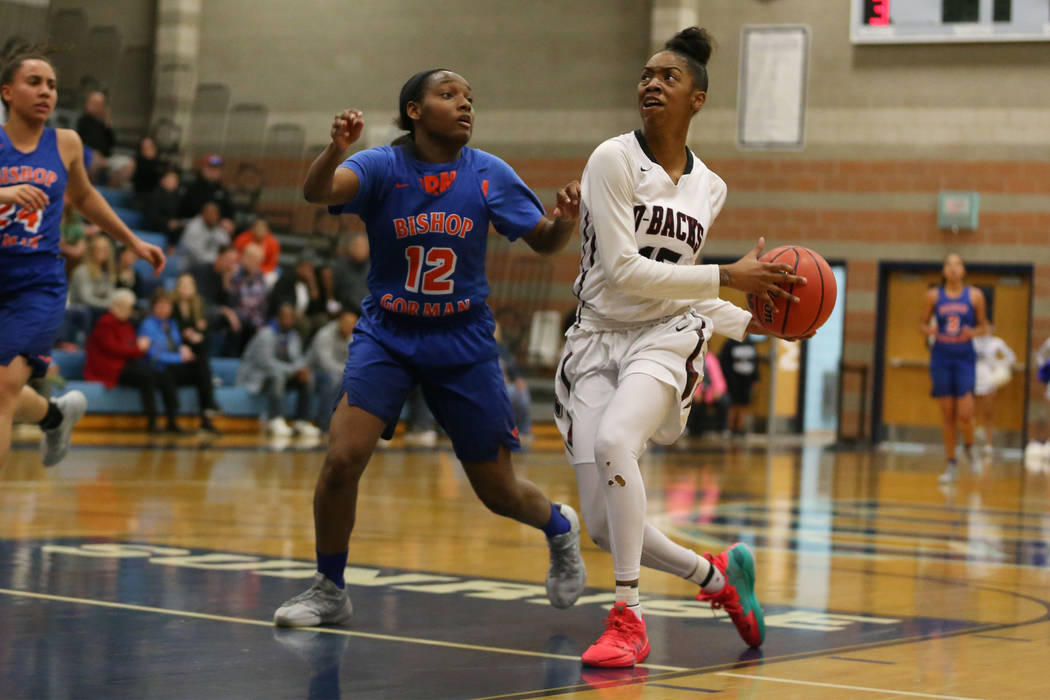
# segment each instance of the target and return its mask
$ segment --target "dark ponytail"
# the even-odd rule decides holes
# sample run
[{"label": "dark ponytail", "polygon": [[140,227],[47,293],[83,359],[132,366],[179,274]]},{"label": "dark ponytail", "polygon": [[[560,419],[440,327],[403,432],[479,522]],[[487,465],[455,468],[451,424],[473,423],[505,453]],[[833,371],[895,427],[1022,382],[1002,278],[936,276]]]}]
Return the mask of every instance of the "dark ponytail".
[{"label": "dark ponytail", "polygon": [[429,78],[436,73],[449,70],[442,68],[436,68],[419,72],[408,79],[401,89],[399,99],[399,116],[394,122],[397,127],[409,133],[400,137],[394,141],[395,145],[403,143],[414,139],[414,123],[407,113],[407,106],[409,102],[422,102],[424,91]]},{"label": "dark ponytail", "polygon": [[708,78],[706,66],[714,47],[714,39],[706,29],[693,26],[680,31],[665,43],[664,48],[685,57],[696,88],[706,92],[708,86]]},{"label": "dark ponytail", "polygon": [[[0,53],[0,85],[7,85],[12,83],[18,71],[26,60],[41,60],[51,65],[51,61],[48,55],[54,50],[45,42],[32,44],[16,39],[12,39],[7,42]],[[2,99],[5,109],[9,108],[9,103]]]}]

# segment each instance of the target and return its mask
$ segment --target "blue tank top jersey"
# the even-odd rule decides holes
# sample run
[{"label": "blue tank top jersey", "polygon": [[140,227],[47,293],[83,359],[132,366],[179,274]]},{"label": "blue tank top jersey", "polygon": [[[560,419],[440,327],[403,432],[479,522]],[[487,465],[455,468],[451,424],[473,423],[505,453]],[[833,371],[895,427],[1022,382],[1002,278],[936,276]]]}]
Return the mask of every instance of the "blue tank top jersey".
[{"label": "blue tank top jersey", "polygon": [[937,332],[932,352],[944,355],[963,357],[971,356],[977,358],[972,339],[963,339],[961,334],[964,327],[974,328],[976,324],[976,316],[971,297],[971,286],[966,286],[959,297],[953,298],[948,296],[943,287],[939,287],[936,305],[934,309],[937,321]]},{"label": "blue tank top jersey", "polygon": [[30,212],[15,204],[0,204],[0,269],[53,268],[59,259],[60,227],[67,181],[67,171],[59,153],[56,130],[46,126],[35,150],[26,154],[15,148],[4,130],[0,127],[0,186],[5,187],[24,184],[30,184],[44,191],[50,199],[46,209]]},{"label": "blue tank top jersey", "polygon": [[545,212],[538,198],[503,160],[479,150],[464,147],[457,162],[434,164],[414,159],[410,146],[383,146],[357,152],[341,165],[356,172],[361,185],[354,199],[340,206],[329,207],[332,213],[356,213],[365,221],[370,246],[371,264],[367,280],[371,298],[363,306],[366,314],[378,307],[406,324],[424,327],[488,312],[485,303],[490,291],[485,272],[487,241],[490,224],[511,242],[532,230]]}]

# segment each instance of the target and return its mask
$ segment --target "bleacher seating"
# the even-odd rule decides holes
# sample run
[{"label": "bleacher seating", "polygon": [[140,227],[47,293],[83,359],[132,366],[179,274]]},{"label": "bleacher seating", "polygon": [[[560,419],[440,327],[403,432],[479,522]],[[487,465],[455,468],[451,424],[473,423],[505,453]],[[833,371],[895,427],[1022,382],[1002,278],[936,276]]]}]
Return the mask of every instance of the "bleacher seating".
[{"label": "bleacher seating", "polygon": [[[105,414],[141,414],[143,410],[138,389],[120,386],[108,391],[101,383],[83,380],[84,352],[55,350],[52,354],[52,360],[66,380],[66,390],[78,389],[84,393],[88,402],[88,413]],[[249,393],[243,388],[235,385],[236,375],[240,360],[236,358],[211,358],[212,370],[217,383],[215,393],[222,415],[234,417],[258,417],[265,409],[265,400]],[[198,415],[197,393],[192,387],[180,387],[178,391],[180,415]],[[294,409],[294,396],[288,396],[285,408],[290,414]],[[157,403],[158,411],[163,411],[163,404],[158,392]]]},{"label": "bleacher seating", "polygon": [[114,206],[113,210],[128,227],[133,229],[142,227],[145,222],[145,217],[141,211],[125,207],[118,207]]},{"label": "bleacher seating", "polygon": [[126,209],[132,208],[132,201],[133,197],[131,192],[124,190],[101,186],[95,187],[111,206]]}]

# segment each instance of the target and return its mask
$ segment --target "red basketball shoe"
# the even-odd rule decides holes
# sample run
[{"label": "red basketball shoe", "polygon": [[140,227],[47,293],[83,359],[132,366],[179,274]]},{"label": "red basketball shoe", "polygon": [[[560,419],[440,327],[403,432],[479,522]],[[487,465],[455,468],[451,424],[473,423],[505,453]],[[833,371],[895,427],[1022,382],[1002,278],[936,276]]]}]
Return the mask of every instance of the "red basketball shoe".
[{"label": "red basketball shoe", "polygon": [[606,631],[582,655],[583,663],[591,666],[604,667],[630,667],[645,660],[650,652],[650,648],[644,620],[635,615],[624,602],[616,602],[605,621]]},{"label": "red basketball shoe", "polygon": [[719,592],[709,593],[702,590],[697,594],[696,599],[703,602],[710,602],[713,609],[724,609],[729,615],[742,639],[751,647],[759,647],[764,639],[764,616],[758,600],[754,593],[755,569],[753,556],[746,544],[737,543],[717,556],[706,553],[702,555],[722,573],[726,580],[725,586]]}]

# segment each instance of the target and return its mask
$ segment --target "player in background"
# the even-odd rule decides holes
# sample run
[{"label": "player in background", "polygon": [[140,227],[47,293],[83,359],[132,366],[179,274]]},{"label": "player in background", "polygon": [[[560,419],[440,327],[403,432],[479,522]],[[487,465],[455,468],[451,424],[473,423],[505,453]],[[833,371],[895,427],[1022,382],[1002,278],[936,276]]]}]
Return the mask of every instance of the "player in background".
[{"label": "player in background", "polygon": [[1050,470],[1050,409],[1050,338],[1047,338],[1032,356],[1035,370],[1034,374],[1042,386],[1046,405],[1042,414],[1037,421],[1036,434],[1024,448],[1023,459],[1026,469],[1036,472]]},{"label": "player in background", "polygon": [[[954,482],[957,477],[956,445],[958,432],[962,432],[962,439],[974,472],[979,473],[982,467],[979,454],[974,448],[974,394],[977,356],[972,339],[986,333],[985,301],[983,293],[979,288],[965,284],[965,266],[959,254],[951,253],[944,259],[942,284],[927,291],[920,323],[920,332],[934,339],[930,357],[931,395],[938,400],[942,415],[942,437],[948,466],[938,479],[943,484]],[[936,317],[936,326],[931,326],[930,319]]]},{"label": "player in background", "polygon": [[0,71],[0,96],[9,116],[0,133],[0,467],[5,463],[10,447],[12,422],[35,422],[43,429],[42,456],[45,466],[57,464],[68,451],[72,429],[87,408],[84,394],[74,390],[50,402],[25,385],[30,378],[44,375],[50,362],[50,352],[64,316],[67,292],[64,264],[59,252],[60,222],[65,198],[90,220],[161,272],[166,261],[161,250],[134,235],[90,183],[83,162],[83,145],[75,130],[46,127],[57,101],[57,77],[45,53],[22,45],[2,60]]},{"label": "player in background", "polygon": [[678,438],[684,427],[695,387],[703,372],[705,347],[713,330],[740,340],[750,331],[768,334],[747,311],[718,298],[721,286],[798,301],[776,283],[806,283],[785,265],[757,261],[765,241],[731,265],[697,265],[698,254],[726,198],[726,184],[685,146],[690,122],[705,102],[711,41],[708,31],[692,27],[677,34],[643,66],[636,93],[642,128],[607,140],[592,152],[582,178],[581,227],[581,268],[573,289],[580,302],[556,374],[555,416],[577,476],[581,510],[590,537],[612,553],[615,577],[615,603],[605,622],[606,631],[581,657],[588,666],[629,667],[644,660],[650,650],[638,591],[641,565],[676,574],[701,586],[698,598],[727,611],[747,644],[758,647],[764,636],[762,612],[754,593],[754,561],[746,545],[738,544],[716,556],[702,555],[675,543],[646,521],[646,495],[638,461],[649,440],[667,445]]},{"label": "player in background", "polygon": [[974,337],[973,342],[977,357],[975,376],[975,433],[979,431],[983,433],[985,454],[991,454],[994,450],[995,416],[995,401],[997,390],[1009,382],[1012,374],[1012,368],[1017,359],[1016,355],[1003,339],[995,335],[991,320],[987,324],[985,334]]},{"label": "player in background", "polygon": [[362,112],[349,109],[335,116],[330,143],[310,166],[303,191],[307,201],[330,205],[332,213],[355,212],[365,221],[370,245],[369,291],[351,342],[339,399],[331,420],[329,449],[313,497],[318,570],[312,588],[284,603],[274,615],[276,625],[305,626],[346,621],[353,610],[344,583],[349,537],[354,525],[358,482],[381,435],[390,437],[406,397],[418,383],[437,422],[444,428],[476,494],[491,511],[543,530],[551,552],[546,591],[552,604],[560,609],[572,605],[583,590],[586,576],[579,548],[580,527],[576,513],[567,505],[552,504],[532,483],[515,477],[509,451],[521,449],[494,339],[494,318],[486,303],[489,290],[484,267],[489,224],[511,241],[520,237],[540,254],[561,250],[574,229],[579,209],[579,186],[574,181],[559,192],[553,220],[546,217],[538,199],[507,164],[488,153],[467,147],[475,120],[471,87],[462,76],[442,68],[414,74],[401,89],[398,125],[409,133],[392,144],[360,151],[344,161],[344,153],[363,131]]}]

